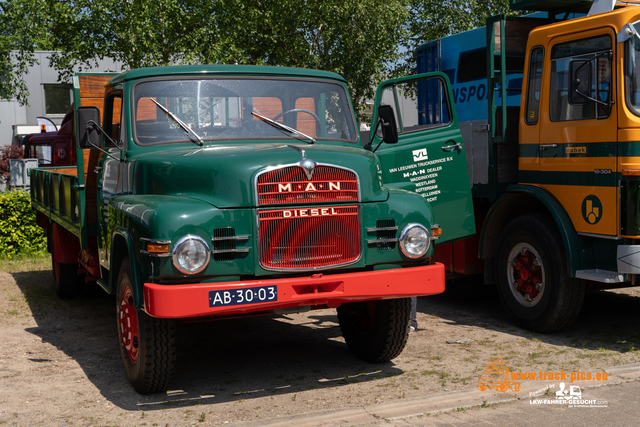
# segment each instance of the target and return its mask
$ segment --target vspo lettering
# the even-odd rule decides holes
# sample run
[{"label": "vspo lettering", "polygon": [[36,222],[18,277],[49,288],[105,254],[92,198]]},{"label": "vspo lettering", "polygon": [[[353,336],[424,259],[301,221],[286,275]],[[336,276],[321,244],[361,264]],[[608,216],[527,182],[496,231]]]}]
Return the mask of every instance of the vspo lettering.
[{"label": "vspo lettering", "polygon": [[487,89],[485,84],[483,83],[477,85],[471,85],[467,87],[463,87],[453,88],[454,102],[457,103],[463,103],[471,100],[475,97],[478,101],[487,100]]}]

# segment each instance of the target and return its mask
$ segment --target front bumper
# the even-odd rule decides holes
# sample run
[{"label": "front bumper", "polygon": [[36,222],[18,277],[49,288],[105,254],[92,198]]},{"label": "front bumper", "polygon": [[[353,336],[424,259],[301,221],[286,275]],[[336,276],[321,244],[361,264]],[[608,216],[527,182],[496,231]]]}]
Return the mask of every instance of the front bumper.
[{"label": "front bumper", "polygon": [[[308,276],[292,278],[195,284],[185,285],[162,285],[151,283],[144,283],[144,310],[151,316],[161,318],[188,318],[193,317],[238,315],[304,306],[326,305],[336,307],[345,302],[388,299],[437,294],[445,291],[445,273],[443,264],[435,263],[434,265],[373,271],[329,275],[315,274]],[[210,292],[258,287],[277,286],[277,300],[273,301],[239,305],[217,306],[210,306]]]}]

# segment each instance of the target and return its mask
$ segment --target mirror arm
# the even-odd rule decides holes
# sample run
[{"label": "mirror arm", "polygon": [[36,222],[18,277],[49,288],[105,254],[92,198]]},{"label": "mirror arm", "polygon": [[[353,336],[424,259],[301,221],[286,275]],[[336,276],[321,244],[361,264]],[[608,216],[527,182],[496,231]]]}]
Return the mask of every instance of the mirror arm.
[{"label": "mirror arm", "polygon": [[[376,126],[376,132],[381,122],[383,127],[385,126],[389,126],[389,124],[383,122],[381,118],[380,120],[379,118],[378,123]],[[374,154],[384,141],[384,137],[383,137],[380,142],[372,152],[373,152]],[[374,134],[375,136],[375,133]]]},{"label": "mirror arm", "polygon": [[[86,129],[90,131],[93,130],[97,130],[101,132],[103,136],[104,136],[113,144],[119,149],[122,150],[122,148],[117,145],[106,133],[99,125],[92,120],[87,123]],[[113,159],[122,162],[122,159],[117,158],[100,147],[94,144],[87,138],[87,143]]]},{"label": "mirror arm", "polygon": [[[370,148],[372,146],[377,130],[379,129],[380,123],[381,120],[378,118],[374,131],[370,133],[370,139],[366,148]],[[374,151],[375,153],[375,150]]]}]

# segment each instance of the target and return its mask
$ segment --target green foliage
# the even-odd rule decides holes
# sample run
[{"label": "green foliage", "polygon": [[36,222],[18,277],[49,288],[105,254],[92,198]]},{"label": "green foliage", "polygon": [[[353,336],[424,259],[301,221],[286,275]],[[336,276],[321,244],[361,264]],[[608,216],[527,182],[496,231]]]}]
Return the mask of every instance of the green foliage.
[{"label": "green foliage", "polygon": [[202,0],[164,0],[157,2],[145,0],[5,0],[0,2],[0,49],[2,74],[6,79],[0,81],[0,97],[15,96],[24,101],[27,96],[23,78],[25,69],[34,62],[33,50],[44,46],[57,52],[52,55],[51,63],[60,73],[60,79],[67,81],[74,71],[86,71],[106,57],[120,62],[124,69],[177,64],[242,64],[284,66],[319,69],[338,73],[347,79],[356,109],[361,110],[366,99],[371,99],[378,82],[391,76],[415,73],[415,49],[422,43],[453,33],[484,25],[487,16],[499,13],[509,13],[508,0]]},{"label": "green foliage", "polygon": [[398,63],[394,69],[394,75],[416,74],[417,70],[416,59],[416,49],[423,44],[438,38],[484,26],[487,17],[500,14],[511,15],[516,15],[521,13],[510,11],[508,0],[411,0],[408,18],[405,22],[405,33],[402,43],[405,53],[403,60]]},{"label": "green foliage", "polygon": [[30,196],[28,192],[21,190],[15,190],[0,193],[0,257],[11,259],[21,254],[36,253],[43,252],[46,248],[46,238],[41,227],[37,226],[35,212],[31,209]]},{"label": "green foliage", "polygon": [[48,31],[50,23],[49,10],[49,0],[2,0],[0,4],[0,76],[0,99],[17,99],[21,105],[26,104],[29,93],[24,78],[29,67],[37,63],[34,53],[35,49],[50,49]]}]

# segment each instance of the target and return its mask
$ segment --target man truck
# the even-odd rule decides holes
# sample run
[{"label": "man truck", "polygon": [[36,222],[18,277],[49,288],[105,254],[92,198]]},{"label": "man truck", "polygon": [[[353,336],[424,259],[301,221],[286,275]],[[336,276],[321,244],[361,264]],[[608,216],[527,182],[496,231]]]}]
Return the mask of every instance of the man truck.
[{"label": "man truck", "polygon": [[[176,322],[284,314],[329,307],[336,309],[345,342],[356,356],[368,362],[385,362],[399,355],[407,342],[411,297],[444,292],[444,265],[432,261],[433,242],[461,239],[475,233],[466,159],[447,76],[439,72],[388,81],[379,86],[370,139],[361,140],[345,80],[333,73],[277,67],[227,66],[175,66],[132,70],[111,77],[106,86],[83,84],[97,75],[77,74],[74,78],[73,165],[35,169],[32,173],[32,205],[47,236],[57,293],[64,298],[77,294],[83,281],[95,282],[114,297],[121,355],[129,381],[139,393],[158,392],[167,388],[176,364]],[[422,197],[407,188],[401,177],[405,172],[417,177],[441,177],[445,181]],[[438,122],[422,126],[416,95],[419,87],[440,100],[432,115]],[[413,102],[407,101],[397,121],[392,106],[382,104],[382,98],[399,93],[414,93]],[[393,177],[383,172],[395,168]]]}]

